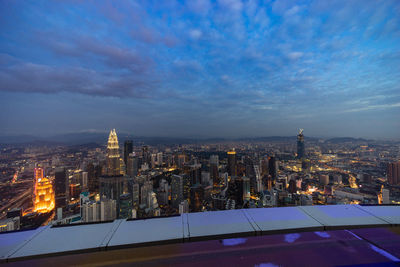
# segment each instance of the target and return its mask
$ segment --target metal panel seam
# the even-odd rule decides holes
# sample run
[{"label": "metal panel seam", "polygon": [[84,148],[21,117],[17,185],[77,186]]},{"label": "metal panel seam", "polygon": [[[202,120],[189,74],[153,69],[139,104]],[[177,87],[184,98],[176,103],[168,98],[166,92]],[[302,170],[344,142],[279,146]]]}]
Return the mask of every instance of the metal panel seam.
[{"label": "metal panel seam", "polygon": [[27,244],[34,238],[41,233],[51,227],[48,225],[46,226],[44,226],[43,229],[34,234],[20,246],[13,251],[8,254],[5,258],[8,259],[17,252],[21,249]]}]

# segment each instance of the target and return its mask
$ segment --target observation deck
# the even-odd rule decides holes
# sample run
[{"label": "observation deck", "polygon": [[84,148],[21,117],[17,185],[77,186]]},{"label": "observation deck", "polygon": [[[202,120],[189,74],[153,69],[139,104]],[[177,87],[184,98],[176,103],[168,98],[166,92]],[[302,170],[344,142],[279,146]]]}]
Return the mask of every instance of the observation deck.
[{"label": "observation deck", "polygon": [[390,263],[400,263],[400,206],[331,205],[333,206],[307,206],[230,210],[184,214],[177,216],[127,220],[115,220],[111,222],[92,223],[61,226],[46,226],[31,230],[0,233],[0,262],[8,262],[12,264],[63,265],[85,264],[96,265],[136,264],[152,266],[163,265],[217,265],[222,260],[231,265],[243,265],[262,266],[262,264],[283,265],[304,265],[309,266]]}]

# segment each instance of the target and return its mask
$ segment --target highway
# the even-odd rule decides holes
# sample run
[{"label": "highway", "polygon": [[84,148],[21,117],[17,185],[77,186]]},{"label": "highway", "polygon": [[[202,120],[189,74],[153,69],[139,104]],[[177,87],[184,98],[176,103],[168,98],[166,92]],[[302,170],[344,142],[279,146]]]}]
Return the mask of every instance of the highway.
[{"label": "highway", "polygon": [[[32,196],[32,192],[31,188],[29,188],[23,193],[18,196],[15,197],[8,202],[7,205],[4,206],[0,208],[0,219],[2,219],[5,217],[6,217],[6,211],[11,208],[18,207],[20,207],[24,201],[26,201],[27,198],[31,198]],[[5,213],[3,213],[4,211]]]}]

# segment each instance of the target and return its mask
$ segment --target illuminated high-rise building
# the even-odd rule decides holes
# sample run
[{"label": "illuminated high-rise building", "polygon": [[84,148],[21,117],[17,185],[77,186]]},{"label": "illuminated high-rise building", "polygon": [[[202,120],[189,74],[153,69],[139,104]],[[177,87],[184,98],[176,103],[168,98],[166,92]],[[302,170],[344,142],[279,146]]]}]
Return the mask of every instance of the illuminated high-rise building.
[{"label": "illuminated high-rise building", "polygon": [[301,129],[300,128],[299,133],[297,136],[297,158],[299,159],[303,159],[305,155],[304,139],[303,130],[303,129]]},{"label": "illuminated high-rise building", "polygon": [[229,176],[235,176],[237,175],[236,160],[236,151],[233,149],[232,151],[228,151],[227,153],[228,157],[228,172]]},{"label": "illuminated high-rise building", "polygon": [[44,168],[38,167],[34,169],[34,171],[35,183],[38,179],[42,179],[44,177],[44,173],[43,169]]},{"label": "illuminated high-rise building", "polygon": [[120,160],[119,147],[117,135],[115,129],[114,129],[110,131],[107,147],[107,175],[110,176],[118,176],[121,174],[120,167]]},{"label": "illuminated high-rise building", "polygon": [[183,177],[179,175],[172,175],[171,180],[171,194],[172,206],[176,208],[178,208],[183,199]]},{"label": "illuminated high-rise building", "polygon": [[35,168],[35,176],[34,201],[34,211],[37,212],[42,213],[46,213],[52,211],[55,207],[55,198],[54,194],[53,187],[49,179],[43,177],[43,169],[41,168]]}]

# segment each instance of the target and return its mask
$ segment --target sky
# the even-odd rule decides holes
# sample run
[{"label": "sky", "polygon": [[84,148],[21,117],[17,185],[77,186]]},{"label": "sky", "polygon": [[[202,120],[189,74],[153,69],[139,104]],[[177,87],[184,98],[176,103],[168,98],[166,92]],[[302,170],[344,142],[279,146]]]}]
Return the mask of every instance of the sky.
[{"label": "sky", "polygon": [[0,0],[0,133],[7,135],[48,135],[79,132],[103,132],[115,127],[119,131],[139,136],[188,137],[246,137],[284,135],[291,136],[296,134],[299,128],[304,128],[305,136],[329,137],[344,136],[371,138],[400,138],[400,0],[290,1],[225,0],[157,1],[44,1]]}]

